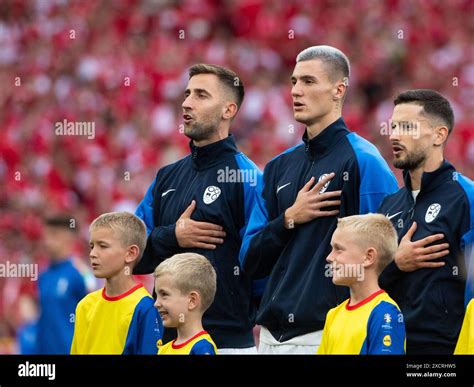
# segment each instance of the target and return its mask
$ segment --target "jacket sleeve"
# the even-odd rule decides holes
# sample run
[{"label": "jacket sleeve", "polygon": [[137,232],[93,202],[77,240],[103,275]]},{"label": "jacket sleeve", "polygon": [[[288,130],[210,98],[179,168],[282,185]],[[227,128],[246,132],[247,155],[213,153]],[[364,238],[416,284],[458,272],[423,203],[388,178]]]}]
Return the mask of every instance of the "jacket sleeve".
[{"label": "jacket sleeve", "polygon": [[134,268],[134,274],[147,274],[152,273],[157,265],[167,258],[175,254],[180,247],[176,238],[175,229],[175,224],[164,226],[159,226],[155,227],[154,220],[154,210],[157,214],[158,209],[154,209],[153,204],[157,205],[154,199],[158,185],[159,173],[148,189],[143,199],[138,206],[136,210],[135,215],[142,219],[146,225],[148,237],[145,250],[141,259]]},{"label": "jacket sleeve", "polygon": [[[391,261],[382,272],[379,277],[379,286],[383,289],[390,293],[395,287],[398,281],[403,274],[403,273],[398,267],[394,261]],[[384,205],[385,201],[383,201],[378,209],[377,213],[385,214],[385,209]]]},{"label": "jacket sleeve", "polygon": [[464,256],[466,270],[467,272],[466,280],[465,297],[465,305],[467,305],[474,296],[474,230],[473,228],[462,237],[461,244],[461,249]]},{"label": "jacket sleeve", "polygon": [[466,277],[465,298],[465,303],[466,307],[472,298],[474,298],[474,182],[468,178],[458,173],[456,175],[458,183],[460,184],[466,195],[467,201],[467,208],[464,212],[467,217],[468,215],[468,230],[464,232],[461,238],[460,246],[464,257],[464,261],[467,273]]},{"label": "jacket sleeve", "polygon": [[284,213],[277,214],[277,205],[273,187],[269,181],[268,166],[263,176],[263,182],[260,176],[255,191],[255,199],[243,240],[239,258],[242,268],[246,272],[254,279],[261,279],[267,277],[271,272],[273,267],[285,246],[293,233],[293,230],[289,230],[284,227]]},{"label": "jacket sleeve", "polygon": [[[243,194],[244,202],[243,204],[244,224],[239,232],[242,242],[248,229],[252,211],[257,204],[261,191],[263,175],[259,168],[250,160],[242,154],[239,154],[235,157],[240,170],[244,171],[244,176],[251,176],[252,178],[243,182]],[[257,302],[263,294],[267,280],[267,277],[252,281],[252,295]]]},{"label": "jacket sleeve", "polygon": [[398,187],[397,180],[385,161],[378,152],[375,154],[369,151],[356,153],[360,177],[359,196],[359,214],[375,213],[386,196],[398,191]]}]

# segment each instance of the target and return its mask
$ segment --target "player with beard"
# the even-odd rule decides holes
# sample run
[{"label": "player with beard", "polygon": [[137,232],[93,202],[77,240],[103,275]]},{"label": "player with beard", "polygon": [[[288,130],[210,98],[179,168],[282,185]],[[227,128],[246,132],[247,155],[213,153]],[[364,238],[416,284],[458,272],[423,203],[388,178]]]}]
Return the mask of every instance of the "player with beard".
[{"label": "player with beard", "polygon": [[380,278],[380,284],[399,305],[405,318],[407,337],[407,354],[453,354],[461,327],[465,306],[473,296],[474,262],[473,244],[474,238],[474,184],[470,179],[458,173],[452,165],[444,159],[444,148],[454,125],[454,115],[448,100],[433,90],[422,89],[403,92],[394,101],[391,139],[395,167],[403,170],[405,186],[396,193],[385,198],[378,211],[386,215],[395,226],[399,239],[399,246],[392,263],[385,270]]},{"label": "player with beard", "polygon": [[188,84],[184,94],[183,113],[185,135],[190,138],[190,154],[184,158],[159,170],[154,181],[137,209],[136,214],[145,221],[149,235],[144,256],[135,269],[136,274],[153,273],[158,264],[175,254],[193,252],[205,256],[213,265],[217,274],[217,292],[213,303],[203,316],[203,326],[214,339],[220,353],[256,353],[252,330],[254,325],[255,307],[252,301],[252,283],[249,277],[241,272],[238,257],[240,248],[261,179],[261,173],[254,163],[238,150],[233,137],[229,134],[231,123],[242,103],[244,96],[244,87],[239,77],[232,71],[219,66],[198,63],[190,68]]}]

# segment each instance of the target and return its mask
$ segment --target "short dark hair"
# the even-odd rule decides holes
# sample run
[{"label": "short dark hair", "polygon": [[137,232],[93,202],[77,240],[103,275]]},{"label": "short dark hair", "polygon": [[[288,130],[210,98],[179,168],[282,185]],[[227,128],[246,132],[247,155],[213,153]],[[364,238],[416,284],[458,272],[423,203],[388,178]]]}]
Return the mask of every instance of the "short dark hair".
[{"label": "short dark hair", "polygon": [[50,227],[66,229],[72,232],[76,232],[77,228],[77,226],[75,218],[71,216],[67,215],[53,215],[55,216],[50,216],[45,218],[44,221],[45,226]]},{"label": "short dark hair", "polygon": [[202,63],[193,65],[189,70],[189,78],[199,74],[213,74],[217,76],[219,80],[233,95],[235,98],[239,109],[243,101],[245,92],[243,82],[237,74],[231,70],[221,66],[210,64],[204,64]]},{"label": "short dark hair", "polygon": [[415,89],[406,91],[398,95],[394,101],[394,105],[397,105],[407,103],[414,103],[423,107],[423,111],[428,115],[438,118],[447,126],[449,135],[452,131],[454,126],[454,114],[451,106],[448,100],[439,93],[430,89]]}]

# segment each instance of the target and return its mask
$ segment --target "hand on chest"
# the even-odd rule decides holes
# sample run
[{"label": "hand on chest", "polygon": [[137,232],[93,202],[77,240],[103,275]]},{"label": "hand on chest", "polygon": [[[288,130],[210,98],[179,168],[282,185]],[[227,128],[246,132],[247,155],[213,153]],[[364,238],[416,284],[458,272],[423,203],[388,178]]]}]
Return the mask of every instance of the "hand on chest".
[{"label": "hand on chest", "polygon": [[229,208],[230,203],[237,200],[239,184],[227,184],[218,182],[217,179],[210,179],[209,176],[201,176],[198,174],[190,179],[184,180],[172,187],[167,187],[163,189],[158,200],[159,212],[159,224],[165,225],[174,223],[186,209],[194,199],[196,203],[196,207],[191,216],[192,219],[199,221],[213,222],[222,223],[230,209]]},{"label": "hand on chest", "polygon": [[455,235],[459,225],[456,223],[454,213],[455,215],[454,203],[449,203],[434,199],[428,199],[416,203],[413,207],[399,204],[392,206],[385,211],[385,215],[391,220],[399,236],[402,237],[413,223],[417,222],[417,228],[414,236],[414,240],[418,240],[428,236],[440,233],[444,234],[446,239],[452,239],[451,236]]},{"label": "hand on chest", "polygon": [[[349,172],[345,171],[341,168],[322,167],[312,168],[305,173],[295,175],[295,170],[289,169],[277,178],[277,182],[274,188],[274,193],[279,211],[283,211],[292,205],[295,201],[300,191],[310,180],[313,176],[315,181],[310,188],[314,188],[318,183],[322,185],[314,194],[321,194],[327,192],[342,190],[350,191],[352,189],[348,189],[352,183]],[[324,183],[323,180],[329,176],[333,171],[335,175],[331,180]]]}]

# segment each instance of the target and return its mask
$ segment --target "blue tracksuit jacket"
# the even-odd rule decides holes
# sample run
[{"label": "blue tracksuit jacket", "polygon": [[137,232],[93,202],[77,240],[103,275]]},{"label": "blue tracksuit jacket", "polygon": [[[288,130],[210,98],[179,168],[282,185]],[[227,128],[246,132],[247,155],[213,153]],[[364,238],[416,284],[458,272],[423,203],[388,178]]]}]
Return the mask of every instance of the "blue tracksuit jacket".
[{"label": "blue tracksuit jacket", "polygon": [[337,174],[325,189],[329,191],[342,190],[339,217],[376,211],[384,197],[398,189],[395,177],[374,145],[348,130],[343,119],[339,118],[311,140],[304,134],[303,143],[286,151],[272,160],[265,168],[263,188],[258,197],[241,249],[240,260],[245,272],[255,279],[269,277],[265,288],[257,318],[257,323],[266,327],[276,339],[282,342],[301,335],[323,329],[327,311],[349,297],[348,288],[334,286],[329,275],[326,258],[330,252],[330,242],[337,223],[337,216],[320,218],[289,230],[284,227],[284,213],[295,201],[298,192],[313,175],[317,179],[332,172]]},{"label": "blue tracksuit jacket", "polygon": [[[203,317],[203,324],[219,348],[243,348],[255,346],[252,331],[255,321],[255,306],[252,300],[252,293],[255,289],[249,276],[243,273],[239,265],[239,252],[243,236],[246,230],[252,208],[256,200],[257,187],[261,182],[261,172],[252,161],[237,149],[232,135],[225,139],[203,147],[196,147],[191,143],[191,154],[184,158],[159,170],[156,177],[136,211],[137,216],[145,221],[149,234],[147,245],[143,257],[134,270],[136,274],[152,273],[157,265],[163,260],[177,253],[192,251],[206,256],[213,265],[217,273],[217,290],[214,302]],[[198,249],[186,249],[179,247],[175,233],[176,222],[194,198],[197,206],[192,215],[193,220],[213,223],[223,226],[226,233],[225,241],[214,250]]]},{"label": "blue tracksuit jacket", "polygon": [[473,250],[474,236],[474,183],[466,177],[458,173],[452,165],[445,161],[437,171],[423,174],[420,191],[415,201],[412,195],[411,182],[408,171],[404,172],[405,186],[394,194],[386,197],[378,211],[389,217],[396,229],[400,240],[416,220],[417,228],[412,241],[420,240],[430,235],[441,233],[445,235],[444,239],[435,243],[449,243],[449,255],[436,260],[447,262],[443,267],[421,269],[411,272],[401,272],[393,261],[380,276],[380,284],[398,304],[405,318],[407,337],[407,354],[452,354],[460,331],[464,314],[464,301],[468,302],[474,295],[474,254]]}]

